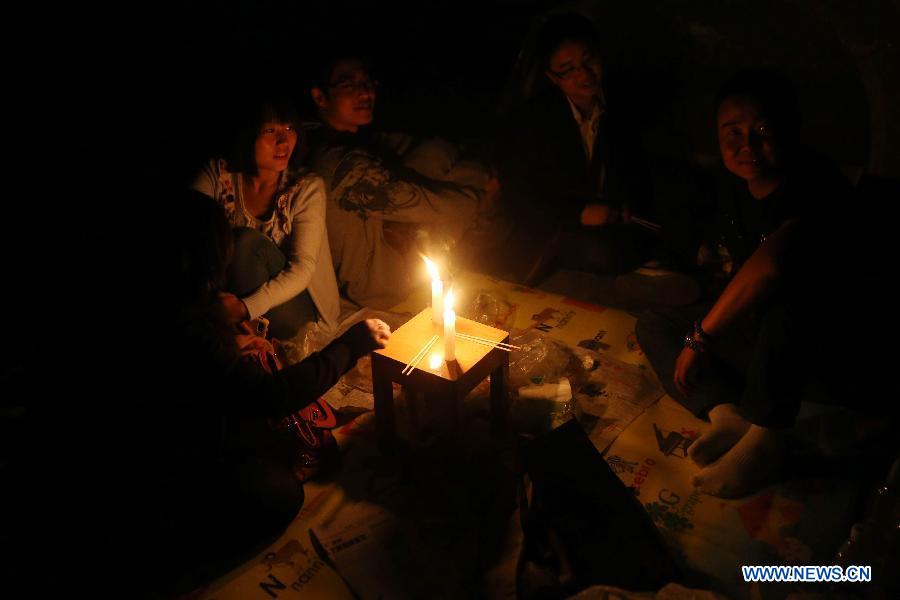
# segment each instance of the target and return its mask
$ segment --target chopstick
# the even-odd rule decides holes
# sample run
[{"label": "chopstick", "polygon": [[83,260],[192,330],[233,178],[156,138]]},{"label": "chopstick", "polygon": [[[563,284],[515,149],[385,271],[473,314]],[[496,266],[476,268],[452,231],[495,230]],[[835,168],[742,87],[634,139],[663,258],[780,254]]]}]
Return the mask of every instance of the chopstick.
[{"label": "chopstick", "polygon": [[501,342],[496,342],[483,338],[457,332],[456,336],[464,340],[500,349],[505,351],[518,350],[520,349],[520,347]]},{"label": "chopstick", "polygon": [[408,376],[427,355],[433,347],[439,341],[440,337],[436,335],[433,340],[426,345],[425,350],[422,355],[417,358],[413,364],[411,368],[407,373]]},{"label": "chopstick", "polygon": [[439,339],[439,335],[433,335],[429,340],[410,361],[401,372],[404,376],[410,374],[417,366],[422,359]]},{"label": "chopstick", "polygon": [[651,230],[657,232],[661,231],[662,227],[657,224],[643,219],[638,217],[632,216],[630,219],[630,221],[636,224]]}]

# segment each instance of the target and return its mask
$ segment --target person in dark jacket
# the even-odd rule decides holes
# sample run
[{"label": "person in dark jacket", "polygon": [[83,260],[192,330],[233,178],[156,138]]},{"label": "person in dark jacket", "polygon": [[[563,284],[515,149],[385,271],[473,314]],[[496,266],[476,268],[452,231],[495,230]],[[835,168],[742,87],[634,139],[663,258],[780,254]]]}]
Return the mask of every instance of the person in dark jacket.
[{"label": "person in dark jacket", "polygon": [[689,455],[701,468],[692,481],[701,491],[726,498],[752,493],[771,478],[783,459],[785,429],[792,427],[808,384],[817,381],[842,401],[851,401],[860,408],[872,399],[857,397],[866,381],[851,381],[852,368],[834,370],[833,363],[858,364],[852,356],[834,353],[833,317],[859,304],[851,297],[866,295],[857,275],[860,263],[853,259],[855,230],[851,223],[852,189],[837,167],[801,143],[799,110],[792,86],[779,74],[764,70],[747,70],[736,75],[721,89],[716,102],[720,151],[726,171],[718,186],[716,213],[705,234],[724,286],[711,304],[644,313],[636,325],[637,338],[670,396],[712,425],[689,447]]},{"label": "person in dark jacket", "polygon": [[603,65],[595,30],[590,22],[577,15],[560,15],[549,20],[538,36],[535,52],[541,73],[552,84],[514,112],[505,126],[497,158],[505,215],[515,228],[511,238],[512,272],[520,279],[535,279],[533,271],[542,256],[554,256],[559,266],[617,276],[635,268],[652,255],[653,236],[629,223],[631,215],[649,203],[651,192],[642,155],[623,125],[607,108],[602,87]]},{"label": "person in dark jacket", "polygon": [[223,209],[216,201],[196,191],[183,191],[170,239],[174,242],[174,286],[178,309],[165,363],[165,379],[178,382],[172,393],[144,407],[134,434],[135,458],[132,467],[147,487],[140,501],[147,510],[137,520],[143,557],[154,569],[153,579],[163,592],[184,591],[227,570],[282,532],[298,513],[303,501],[303,488],[292,467],[300,449],[295,436],[273,429],[271,422],[288,416],[320,397],[365,354],[386,345],[391,329],[380,320],[370,319],[353,326],[321,350],[302,361],[279,370],[264,369],[261,363],[241,356],[234,326],[228,321],[221,298],[227,263],[233,251],[233,234]]}]

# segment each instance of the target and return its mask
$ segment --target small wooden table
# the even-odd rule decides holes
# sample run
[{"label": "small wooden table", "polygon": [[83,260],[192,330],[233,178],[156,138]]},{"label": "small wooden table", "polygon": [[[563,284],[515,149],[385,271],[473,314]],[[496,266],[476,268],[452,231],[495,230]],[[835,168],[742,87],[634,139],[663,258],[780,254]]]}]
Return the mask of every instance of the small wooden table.
[{"label": "small wooden table", "polygon": [[[507,431],[509,403],[507,391],[509,376],[509,352],[456,337],[456,361],[449,364],[443,359],[443,329],[432,321],[430,306],[396,330],[386,348],[375,351],[372,356],[373,389],[378,443],[383,450],[391,449],[396,443],[392,382],[399,383],[407,397],[411,421],[410,425],[411,441],[415,443],[418,431],[415,415],[415,395],[420,392],[426,400],[438,400],[453,407],[453,421],[456,429],[461,431],[463,420],[462,404],[466,395],[490,375],[491,427],[494,436],[501,436]],[[480,337],[495,342],[508,342],[508,333],[468,319],[457,317],[456,332]],[[429,352],[408,376],[400,373],[435,333],[441,336]],[[440,364],[432,368],[430,358],[436,354],[441,356]]]}]

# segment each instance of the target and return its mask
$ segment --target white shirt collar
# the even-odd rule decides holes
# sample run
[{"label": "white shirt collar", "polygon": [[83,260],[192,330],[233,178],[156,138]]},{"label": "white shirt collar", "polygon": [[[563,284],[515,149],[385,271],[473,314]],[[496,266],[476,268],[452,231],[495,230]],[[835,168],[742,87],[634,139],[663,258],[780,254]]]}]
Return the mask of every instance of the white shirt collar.
[{"label": "white shirt collar", "polygon": [[591,164],[592,158],[593,150],[600,119],[605,110],[601,97],[594,106],[590,116],[586,119],[582,116],[580,111],[567,95],[566,98],[579,129],[587,162]]},{"label": "white shirt collar", "polygon": [[565,96],[575,119],[577,124],[581,127],[585,123],[589,123],[592,128],[596,129],[596,125],[605,108],[600,100],[594,105],[591,115],[586,119],[582,116],[581,112],[568,96]]}]

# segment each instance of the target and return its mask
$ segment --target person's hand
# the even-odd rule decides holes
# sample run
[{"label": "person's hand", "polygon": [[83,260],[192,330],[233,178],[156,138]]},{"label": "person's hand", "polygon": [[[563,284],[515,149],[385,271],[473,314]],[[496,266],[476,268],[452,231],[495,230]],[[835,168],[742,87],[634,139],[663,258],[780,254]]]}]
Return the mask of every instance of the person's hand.
[{"label": "person's hand", "polygon": [[609,224],[617,221],[620,215],[618,211],[606,205],[597,203],[590,203],[585,206],[581,213],[580,218],[581,224],[585,226],[597,226]]},{"label": "person's hand", "polygon": [[270,342],[255,334],[237,333],[235,337],[238,347],[242,354],[251,352],[252,351],[264,351],[270,348]]},{"label": "person's hand", "polygon": [[366,319],[365,322],[372,339],[378,348],[385,348],[391,336],[390,326],[381,320],[373,318],[371,319]]},{"label": "person's hand", "polygon": [[242,300],[233,294],[225,292],[220,292],[219,296],[223,306],[226,318],[229,323],[237,323],[245,320],[249,318],[248,309]]},{"label": "person's hand", "polygon": [[705,359],[702,354],[688,347],[684,347],[676,360],[674,375],[673,380],[676,387],[684,396],[690,396],[693,391],[696,382]]}]

